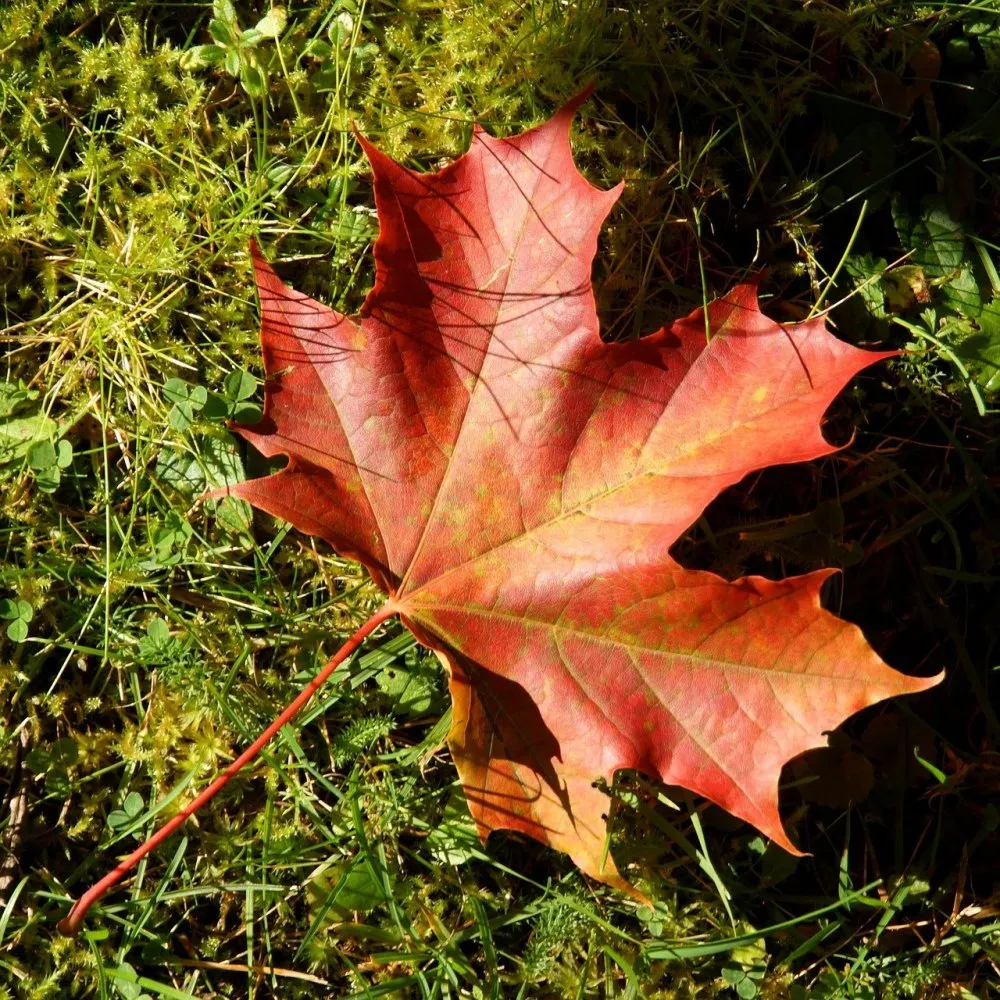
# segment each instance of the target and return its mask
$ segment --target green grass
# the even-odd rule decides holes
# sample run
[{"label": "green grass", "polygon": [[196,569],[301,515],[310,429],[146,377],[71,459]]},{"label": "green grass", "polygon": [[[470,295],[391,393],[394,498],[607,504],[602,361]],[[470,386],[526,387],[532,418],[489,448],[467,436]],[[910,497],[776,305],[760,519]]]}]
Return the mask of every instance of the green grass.
[{"label": "green grass", "polygon": [[[0,10],[0,301],[5,375],[0,396],[0,998],[275,997],[987,997],[1000,967],[997,660],[1000,541],[997,397],[1000,380],[1000,139],[1000,3],[599,2],[432,0],[297,3],[251,47],[210,25],[211,3],[13,0]],[[834,736],[832,749],[786,769],[785,817],[809,857],[796,861],[705,804],[628,774],[614,788],[615,858],[656,905],[651,909],[584,879],[563,857],[510,835],[478,844],[441,741],[448,700],[436,663],[396,626],[385,627],[265,755],[91,914],[83,937],[66,941],[54,930],[68,903],[246,745],[380,601],[363,572],[316,542],[231,502],[195,503],[203,488],[259,474],[266,464],[227,432],[224,418],[262,398],[247,240],[255,234],[291,284],[346,311],[357,308],[372,280],[373,203],[354,126],[411,166],[428,169],[465,148],[474,120],[501,134],[535,124],[591,80],[597,87],[573,134],[579,165],[597,184],[628,183],[603,237],[595,276],[603,325],[611,337],[641,334],[758,270],[775,316],[797,319],[826,304],[843,338],[917,349],[859,380],[834,409],[827,433],[852,447],[816,465],[769,470],[720,497],[679,546],[680,559],[730,575],[842,565],[827,604],[862,627],[883,657],[905,672],[950,670],[943,690],[865,712]],[[236,4],[244,29],[266,14],[266,4]]]}]

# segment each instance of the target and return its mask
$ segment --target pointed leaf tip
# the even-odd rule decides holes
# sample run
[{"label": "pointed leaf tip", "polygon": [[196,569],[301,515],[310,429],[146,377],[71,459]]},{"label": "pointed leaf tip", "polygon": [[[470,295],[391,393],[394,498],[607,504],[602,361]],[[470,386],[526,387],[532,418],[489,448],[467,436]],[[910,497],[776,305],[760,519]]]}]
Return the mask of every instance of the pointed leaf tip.
[{"label": "pointed leaf tip", "polygon": [[570,118],[574,117],[581,107],[589,101],[593,95],[596,86],[591,82],[586,85],[576,94],[567,100],[562,106],[557,113],[559,115],[564,115]]}]

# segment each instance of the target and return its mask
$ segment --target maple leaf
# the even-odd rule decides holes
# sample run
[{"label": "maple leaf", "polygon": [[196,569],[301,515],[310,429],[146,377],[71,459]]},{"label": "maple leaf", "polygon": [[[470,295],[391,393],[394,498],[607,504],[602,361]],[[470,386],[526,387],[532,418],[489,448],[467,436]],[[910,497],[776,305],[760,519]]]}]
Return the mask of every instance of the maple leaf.
[{"label": "maple leaf", "polygon": [[819,607],[825,571],[776,582],[753,576],[733,581],[680,567],[669,548],[720,491],[763,466],[818,458],[835,450],[820,432],[823,412],[853,374],[888,354],[862,351],[831,336],[822,317],[782,326],[762,315],[751,284],[636,343],[601,342],[589,275],[600,228],[621,190],[598,191],[576,170],[568,142],[574,101],[541,126],[506,140],[476,130],[469,152],[437,174],[419,174],[396,163],[366,142],[379,218],[375,285],[358,318],[347,318],[284,286],[254,246],[267,380],[264,420],[239,432],[266,455],[288,455],[284,470],[228,491],[363,562],[389,596],[388,607],[449,664],[455,711],[449,740],[479,832],[513,828],[566,852],[590,875],[622,884],[605,847],[607,798],[593,784],[629,767],[695,791],[750,823],[795,854],[776,808],[779,770],[857,710],[887,697],[926,689],[941,678],[909,678],[884,665],[855,628]]},{"label": "maple leaf", "polygon": [[859,350],[831,336],[822,317],[783,326],[762,315],[750,284],[637,342],[606,344],[599,337],[590,273],[599,231],[622,188],[598,191],[573,164],[568,129],[581,97],[541,126],[506,140],[476,130],[468,153],[435,174],[409,171],[362,140],[372,168],[379,221],[375,284],[358,318],[348,318],[285,286],[253,245],[266,379],[263,420],[238,431],[266,456],[289,456],[281,472],[216,491],[246,500],[362,562],[389,598],[260,737],[194,800],[77,902],[61,926],[73,934],[89,906],[243,767],[378,624],[395,614],[448,665],[454,709],[449,741],[480,835],[507,827],[564,851],[588,874],[628,889],[606,849],[608,799],[594,784],[628,767],[694,791],[742,818],[795,854],[777,811],[779,771],[851,714],[884,698],[925,689],[941,678],[907,678],[883,664],[856,628],[819,607],[826,570],[777,582],[752,576],[732,581],[681,567],[670,547],[720,491],[763,466],[818,458],[834,451],[821,432],[822,413],[855,372],[889,355]]}]

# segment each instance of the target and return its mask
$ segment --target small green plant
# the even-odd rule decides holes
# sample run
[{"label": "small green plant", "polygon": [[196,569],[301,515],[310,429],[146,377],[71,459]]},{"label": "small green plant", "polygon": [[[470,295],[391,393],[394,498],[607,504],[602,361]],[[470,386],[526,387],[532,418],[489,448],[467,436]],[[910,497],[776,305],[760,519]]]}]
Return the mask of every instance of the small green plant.
[{"label": "small green plant", "polygon": [[133,966],[128,963],[121,963],[116,969],[110,970],[116,995],[123,1000],[152,1000],[151,996],[144,991],[139,981],[139,975]]},{"label": "small green plant", "polygon": [[662,903],[658,903],[656,906],[642,905],[636,910],[636,917],[644,923],[649,934],[654,937],[659,937],[663,934],[665,923],[668,916]]},{"label": "small green plant", "polygon": [[7,620],[6,634],[13,642],[22,643],[27,639],[29,632],[29,624],[33,617],[33,607],[28,601],[21,599],[1,599],[0,604],[0,619]]},{"label": "small green plant", "polygon": [[265,41],[277,41],[287,24],[287,15],[282,7],[274,7],[251,28],[241,29],[234,4],[229,0],[213,0],[213,17],[209,24],[209,32],[215,42],[194,47],[186,51],[182,59],[182,68],[191,69],[209,67],[221,67],[231,76],[237,79],[249,96],[259,99],[267,94],[270,62],[259,47]]},{"label": "small green plant", "polygon": [[63,471],[71,466],[73,459],[73,445],[67,440],[63,439],[54,443],[48,440],[36,442],[28,451],[28,465],[34,472],[37,485],[43,492],[52,493],[58,488]]},{"label": "small green plant", "polygon": [[441,818],[428,830],[426,842],[430,853],[439,862],[453,867],[467,862],[473,858],[482,856],[483,852],[476,829],[463,800],[461,789],[457,786],[447,799]]},{"label": "small green plant", "polygon": [[765,969],[761,967],[746,969],[734,963],[728,963],[721,969],[721,975],[728,988],[734,991],[743,1000],[752,1000],[759,995],[760,989],[758,984],[764,978]]},{"label": "small green plant", "polygon": [[327,30],[327,39],[313,38],[304,46],[302,54],[320,64],[311,77],[312,86],[319,92],[335,91],[342,84],[348,64],[352,64],[352,68],[363,69],[378,55],[379,47],[374,41],[358,42],[358,33],[360,26],[358,6],[351,0],[340,0],[335,6],[336,16],[331,20]]},{"label": "small green plant", "polygon": [[377,685],[392,703],[393,711],[399,715],[416,717],[429,713],[436,699],[434,662],[422,655],[414,646],[403,654],[401,663],[397,661],[384,668],[375,678]]},{"label": "small green plant", "polygon": [[378,742],[390,733],[395,725],[395,719],[389,714],[379,714],[366,718],[353,719],[334,739],[332,744],[333,758],[338,768],[353,761],[372,749]]},{"label": "small green plant", "polygon": [[203,410],[204,416],[211,420],[220,421],[230,420],[242,424],[253,424],[261,419],[261,411],[258,405],[250,401],[258,389],[257,378],[242,369],[228,374],[224,380],[222,395],[209,391]]},{"label": "small green plant", "polygon": [[0,420],[11,416],[26,404],[38,398],[38,392],[27,388],[22,380],[14,382],[0,382]]},{"label": "small green plant", "polygon": [[168,624],[162,619],[157,618],[152,620],[147,627],[145,636],[138,641],[138,656],[143,662],[154,663],[161,661],[169,657],[176,645],[176,641],[170,633]]},{"label": "small green plant", "polygon": [[207,390],[202,386],[190,386],[179,378],[171,378],[164,384],[163,391],[165,399],[173,405],[168,417],[169,425],[176,430],[184,431],[190,428],[195,421],[197,413],[204,407],[208,397]]},{"label": "small green plant", "polygon": [[0,466],[16,470],[25,459],[31,460],[29,456],[35,447],[50,442],[57,431],[56,421],[38,409],[28,413],[30,406],[38,397],[38,391],[26,388],[23,381],[0,383]]},{"label": "small green plant", "polygon": [[[908,348],[932,353],[952,366],[970,394],[981,417],[987,410],[989,396],[1000,390],[1000,279],[987,245],[968,230],[941,195],[929,195],[922,198],[918,212],[911,211],[900,196],[892,200],[892,218],[901,247],[906,252],[906,263],[890,268],[885,259],[866,254],[848,256],[844,269],[852,276],[860,303],[875,327],[885,335],[888,322],[902,326],[917,338]],[[926,385],[932,381],[924,374],[919,380]]]},{"label": "small green plant", "polygon": [[224,380],[222,394],[211,392],[201,385],[191,385],[176,377],[168,379],[163,387],[164,399],[173,404],[167,419],[171,427],[179,431],[186,431],[194,424],[199,414],[211,421],[219,422],[232,421],[245,424],[257,423],[261,415],[260,406],[250,401],[258,387],[257,378],[243,370],[238,370],[228,374]]},{"label": "small green plant", "polygon": [[[171,510],[167,512],[162,522],[153,527],[150,533],[150,541],[152,549],[152,557],[140,563],[143,569],[150,571],[164,567],[175,566],[181,562],[188,544],[193,534],[192,528],[179,512]],[[156,627],[154,623],[150,628]],[[152,635],[146,637],[153,639]]]},{"label": "small green plant", "polygon": [[112,810],[108,815],[106,821],[109,828],[114,832],[118,832],[124,829],[134,822],[142,814],[144,807],[144,799],[138,792],[130,792],[123,801],[121,808]]}]

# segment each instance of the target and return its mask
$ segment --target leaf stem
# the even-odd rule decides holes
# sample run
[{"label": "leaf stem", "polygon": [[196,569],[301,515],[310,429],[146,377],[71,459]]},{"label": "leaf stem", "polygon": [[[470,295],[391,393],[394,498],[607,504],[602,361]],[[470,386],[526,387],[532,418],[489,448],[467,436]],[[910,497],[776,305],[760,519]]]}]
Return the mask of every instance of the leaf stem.
[{"label": "leaf stem", "polygon": [[397,612],[391,601],[380,607],[340,648],[309,683],[244,752],[238,757],[205,789],[103,878],[95,884],[74,903],[67,916],[58,923],[58,930],[68,936],[75,936],[89,908],[124,877],[138,862],[152,851],[221,790],[240,770],[257,757],[262,748],[299,712],[339,666],[347,659],[376,628]]}]

